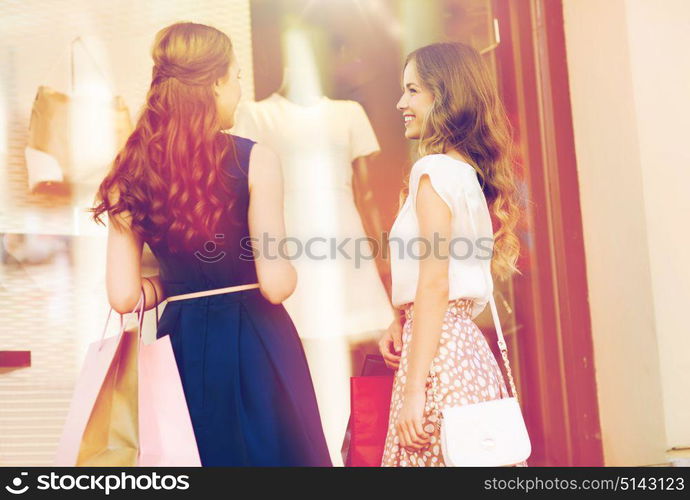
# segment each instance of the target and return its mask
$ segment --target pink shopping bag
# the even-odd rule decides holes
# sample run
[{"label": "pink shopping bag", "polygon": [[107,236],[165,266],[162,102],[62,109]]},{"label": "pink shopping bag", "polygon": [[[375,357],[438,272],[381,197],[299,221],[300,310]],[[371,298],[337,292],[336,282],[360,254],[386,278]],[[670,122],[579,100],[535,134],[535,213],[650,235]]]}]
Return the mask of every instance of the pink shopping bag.
[{"label": "pink shopping bag", "polygon": [[165,335],[149,345],[140,344],[139,359],[139,466],[201,466],[200,458],[187,405],[172,348],[169,335]]},{"label": "pink shopping bag", "polygon": [[109,313],[101,340],[90,345],[78,380],[55,458],[56,466],[201,466],[200,458],[183,390],[168,335],[146,346],[141,336],[145,299],[142,287],[142,295],[134,311],[138,313],[138,328],[126,330],[121,317],[121,326],[118,336],[103,339],[112,308]]},{"label": "pink shopping bag", "polygon": [[[192,424],[169,335],[165,335],[148,345],[140,341],[139,358],[139,453],[138,462],[140,466],[201,466],[201,463]],[[158,309],[156,305],[155,314],[158,328]],[[153,288],[157,305],[158,301],[155,286]]]},{"label": "pink shopping bag", "polygon": [[[56,454],[55,465],[60,466],[91,465],[107,465],[130,466],[135,465],[138,451],[137,435],[136,362],[135,330],[125,330],[121,316],[121,326],[118,335],[90,344],[79,376],[76,383],[73,396]],[[111,313],[111,309],[103,332],[104,336]]]}]

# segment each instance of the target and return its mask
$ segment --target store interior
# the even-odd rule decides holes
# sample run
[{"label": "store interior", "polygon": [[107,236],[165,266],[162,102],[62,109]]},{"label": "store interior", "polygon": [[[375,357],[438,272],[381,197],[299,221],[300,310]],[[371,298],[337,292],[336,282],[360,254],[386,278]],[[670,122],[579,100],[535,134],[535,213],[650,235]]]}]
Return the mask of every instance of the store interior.
[{"label": "store interior", "polygon": [[[96,190],[143,103],[151,73],[150,48],[155,32],[172,22],[184,20],[211,24],[229,34],[242,69],[242,93],[236,135],[250,134],[247,118],[255,106],[278,101],[300,115],[312,97],[324,96],[331,105],[353,110],[353,130],[371,126],[379,151],[361,150],[360,160],[339,196],[354,198],[339,202],[318,184],[332,182],[329,155],[316,157],[317,171],[305,163],[290,164],[291,185],[298,193],[288,211],[288,231],[297,232],[307,224],[344,224],[350,231],[382,240],[376,229],[388,231],[398,209],[401,186],[415,158],[415,145],[404,138],[403,118],[395,106],[401,94],[400,81],[404,56],[419,45],[450,40],[469,43],[481,52],[499,82],[506,78],[498,53],[504,44],[494,2],[487,0],[339,0],[233,0],[127,1],[109,2],[28,0],[24,2],[0,4],[0,30],[4,34],[0,57],[0,308],[0,350],[6,363],[0,370],[0,466],[50,466],[87,346],[101,336],[109,309],[105,286],[106,228],[88,218]],[[333,462],[338,465],[349,412],[349,377],[361,372],[366,355],[377,353],[376,341],[392,316],[389,305],[390,279],[385,260],[376,258],[354,277],[331,267],[313,278],[305,277],[304,292],[289,304],[308,356]],[[496,295],[517,388],[529,405],[532,400],[522,373],[526,360],[522,352],[529,321],[517,313],[514,281],[495,283]],[[356,302],[335,299],[352,293],[357,286],[373,291],[367,314],[357,321],[352,320]],[[531,282],[529,225],[519,228],[528,250],[519,279],[523,288]],[[476,320],[500,360],[488,307]],[[345,128],[341,139],[325,136],[319,156],[355,141]],[[297,202],[302,188],[326,209],[308,219],[309,208]],[[143,276],[158,274],[156,259],[145,245],[142,269]],[[363,211],[356,201],[361,188],[372,192],[375,210]],[[155,319],[151,310],[145,314],[144,339],[155,338]],[[117,320],[111,319],[108,332],[117,332]],[[328,332],[327,323],[347,326]],[[304,319],[306,307],[318,312]],[[319,287],[331,290],[319,299]]]}]

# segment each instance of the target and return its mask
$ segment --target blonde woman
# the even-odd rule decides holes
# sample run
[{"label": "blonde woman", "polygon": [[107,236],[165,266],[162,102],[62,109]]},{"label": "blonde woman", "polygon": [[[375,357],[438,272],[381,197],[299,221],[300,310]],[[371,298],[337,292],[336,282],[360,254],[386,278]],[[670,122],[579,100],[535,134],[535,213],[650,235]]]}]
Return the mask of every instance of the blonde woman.
[{"label": "blonde woman", "polygon": [[[520,216],[510,152],[510,127],[489,70],[474,49],[461,43],[437,43],[415,50],[406,58],[403,74],[403,94],[397,105],[404,119],[406,139],[417,140],[420,158],[412,167],[403,203],[390,233],[393,305],[405,314],[404,326],[395,320],[379,343],[379,347],[388,365],[396,370],[387,437],[382,462],[382,466],[445,466],[439,439],[443,407],[476,403],[508,396],[501,371],[483,334],[472,320],[484,309],[493,290],[491,273],[505,279],[517,270],[515,265],[519,252],[519,241],[513,230]],[[494,215],[499,226],[494,233],[490,213]]]},{"label": "blonde woman", "polygon": [[[248,139],[220,132],[231,128],[240,94],[240,68],[229,36],[212,27],[194,23],[176,23],[161,30],[154,39],[152,79],[144,107],[135,128],[100,187],[97,206],[92,210],[96,221],[106,212],[109,218],[106,279],[109,302],[120,314],[133,310],[144,286],[146,310],[168,301],[158,326],[157,337],[170,336],[203,466],[331,466],[309,370],[298,334],[282,303],[294,290],[297,277],[293,266],[265,241],[279,242],[285,238],[281,168],[277,156],[269,149]],[[147,242],[160,264],[160,275],[141,279],[142,243]]]}]

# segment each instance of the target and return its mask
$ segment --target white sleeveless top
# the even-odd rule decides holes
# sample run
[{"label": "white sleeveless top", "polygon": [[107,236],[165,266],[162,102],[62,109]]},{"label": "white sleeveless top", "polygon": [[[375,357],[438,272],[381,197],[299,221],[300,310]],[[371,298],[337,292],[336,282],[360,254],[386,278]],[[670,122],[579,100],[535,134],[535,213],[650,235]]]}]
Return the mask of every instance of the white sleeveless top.
[{"label": "white sleeveless top", "polygon": [[[361,104],[351,100],[334,100],[324,97],[315,105],[301,106],[276,93],[259,102],[244,102],[238,106],[233,134],[249,138],[269,147],[280,156],[284,185],[285,234],[291,239],[286,251],[296,256],[291,261],[297,271],[298,279],[295,291],[283,303],[302,338],[322,339],[361,334],[387,328],[395,316],[366,240],[366,232],[354,201],[352,181],[354,159],[367,156],[380,150],[376,135]],[[342,252],[331,251],[326,239],[337,243]],[[310,252],[295,253],[298,244],[301,249],[310,248],[316,257],[310,258]]]},{"label": "white sleeveless top", "polygon": [[419,226],[416,211],[416,197],[421,176],[427,173],[434,189],[450,208],[452,216],[452,237],[449,264],[449,300],[464,298],[474,299],[472,319],[481,313],[488,302],[493,290],[490,266],[493,249],[493,229],[487,203],[475,170],[471,165],[444,154],[432,154],[420,158],[413,166],[410,173],[409,193],[392,227],[389,237],[392,285],[392,303],[397,308],[414,301],[418,282],[420,260],[433,249],[433,242],[423,246],[419,240]]}]

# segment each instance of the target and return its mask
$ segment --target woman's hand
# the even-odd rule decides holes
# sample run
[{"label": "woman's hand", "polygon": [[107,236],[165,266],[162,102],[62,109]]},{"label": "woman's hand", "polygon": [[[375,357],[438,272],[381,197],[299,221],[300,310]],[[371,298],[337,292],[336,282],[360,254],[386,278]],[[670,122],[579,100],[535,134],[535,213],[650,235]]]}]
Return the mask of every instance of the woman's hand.
[{"label": "woman's hand", "polygon": [[409,451],[418,450],[429,444],[430,436],[423,428],[423,415],[425,403],[425,391],[421,390],[405,390],[402,407],[400,411],[396,425],[396,430],[398,434],[400,445]]},{"label": "woman's hand", "polygon": [[387,366],[393,369],[397,369],[399,365],[401,349],[402,349],[402,327],[398,318],[396,317],[382,336],[379,342],[379,349]]}]

